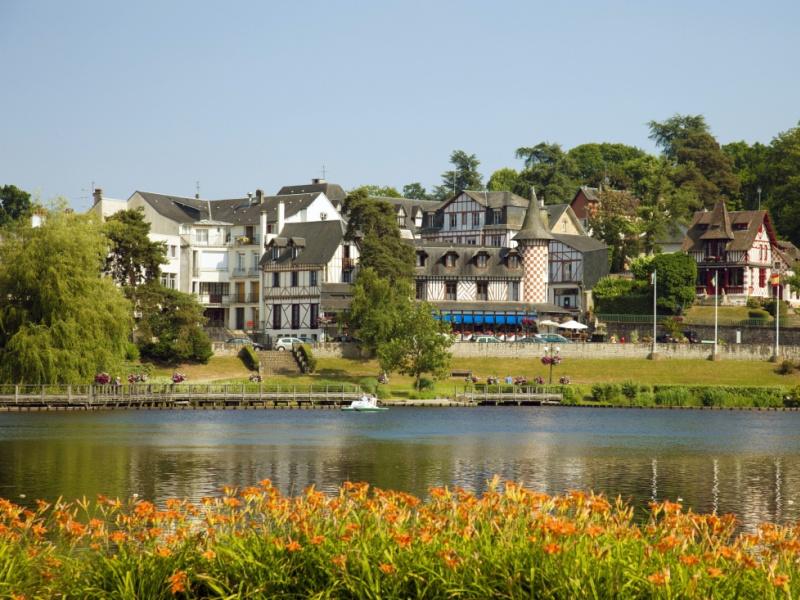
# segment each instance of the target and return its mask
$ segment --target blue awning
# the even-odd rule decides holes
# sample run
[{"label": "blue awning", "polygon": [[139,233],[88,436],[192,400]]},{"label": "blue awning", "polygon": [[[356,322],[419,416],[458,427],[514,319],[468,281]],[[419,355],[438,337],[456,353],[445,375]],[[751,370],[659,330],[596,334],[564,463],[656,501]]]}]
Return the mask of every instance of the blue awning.
[{"label": "blue awning", "polygon": [[442,311],[441,314],[437,314],[436,318],[446,322],[457,324],[483,324],[506,325],[520,325],[524,319],[535,319],[538,315],[534,312],[529,312],[521,313],[517,312],[485,311]]}]

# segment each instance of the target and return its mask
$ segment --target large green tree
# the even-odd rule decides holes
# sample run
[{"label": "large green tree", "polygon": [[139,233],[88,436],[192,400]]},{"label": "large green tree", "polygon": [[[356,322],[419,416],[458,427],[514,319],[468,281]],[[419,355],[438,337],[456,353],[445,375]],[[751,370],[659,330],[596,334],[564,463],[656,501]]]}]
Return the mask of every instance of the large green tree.
[{"label": "large green tree", "polygon": [[509,168],[501,168],[494,172],[491,176],[487,184],[487,189],[491,191],[514,191],[520,189],[520,175],[515,169]]},{"label": "large green tree", "polygon": [[619,143],[587,143],[575,147],[569,150],[567,155],[574,169],[575,176],[582,185],[597,187],[601,184],[612,189],[623,190],[631,189],[635,179],[635,171],[638,161],[646,156],[645,152],[638,148]]},{"label": "large green tree", "polygon": [[149,237],[150,225],[145,219],[143,208],[119,211],[107,219],[105,226],[106,234],[110,242],[110,249],[106,262],[105,270],[118,285],[134,290],[140,284],[158,280],[161,265],[167,263],[165,243],[152,241]]},{"label": "large green tree", "polygon": [[0,227],[19,222],[22,219],[30,216],[33,208],[29,193],[20,189],[13,185],[5,185],[0,188]]},{"label": "large green tree", "polygon": [[404,327],[403,317],[408,314],[407,307],[411,301],[410,296],[411,288],[407,280],[393,281],[380,275],[374,268],[361,266],[353,290],[353,297],[348,317],[351,328],[357,337],[362,340],[366,350],[373,352],[399,335]]},{"label": "large green tree", "polygon": [[346,238],[350,240],[358,240],[360,253],[359,261],[361,268],[371,268],[392,282],[410,279],[413,273],[414,251],[410,244],[401,238],[394,207],[386,201],[370,198],[365,189],[359,189],[348,194],[343,203],[343,209],[348,221]]},{"label": "large green tree", "polygon": [[693,191],[703,206],[709,209],[722,196],[734,202],[738,202],[740,195],[740,182],[734,171],[733,161],[722,149],[712,134],[702,115],[676,115],[662,122],[653,121],[649,123],[650,137],[676,167],[673,176],[673,181],[677,186]]},{"label": "large green tree", "polygon": [[424,186],[418,182],[413,182],[403,186],[402,195],[406,198],[422,200],[430,200],[432,198],[427,192]]},{"label": "large green tree", "polygon": [[435,318],[432,306],[425,302],[406,302],[401,305],[399,319],[401,325],[391,338],[380,343],[377,348],[378,359],[382,369],[387,372],[398,372],[415,378],[415,388],[419,390],[422,374],[430,374],[435,380],[447,377],[451,358],[448,348],[453,344],[453,338],[449,335],[450,329],[449,324]]},{"label": "large green tree", "polygon": [[514,192],[524,197],[529,197],[531,187],[535,188],[539,196],[548,204],[556,204],[570,201],[581,184],[581,180],[577,177],[575,163],[563,150],[559,144],[543,142],[531,147],[521,147],[516,150],[515,156],[523,161],[524,167],[520,174],[518,185]]},{"label": "large green tree", "polygon": [[206,320],[203,314],[203,308],[192,295],[162,286],[159,282],[155,281],[137,287],[137,306],[142,315],[137,324],[136,334],[141,356],[172,365],[181,362],[197,362],[206,363],[213,353],[209,338],[203,328]]},{"label": "large green tree", "polygon": [[442,173],[442,184],[436,187],[435,194],[437,199],[444,200],[460,193],[465,190],[483,190],[482,177],[478,170],[480,162],[475,154],[469,154],[462,150],[454,150],[449,158],[453,168]]},{"label": "large green tree", "polygon": [[401,195],[395,187],[389,186],[382,186],[369,184],[360,186],[355,190],[361,190],[371,197],[383,197],[400,198]]},{"label": "large green tree", "polygon": [[67,213],[50,213],[40,228],[26,226],[5,234],[0,250],[0,380],[9,383],[87,383],[98,371],[112,371],[121,365],[127,351],[132,322],[130,303],[111,279],[101,275],[108,250],[108,242],[99,223],[91,217]]},{"label": "large green tree", "polygon": [[630,193],[623,191],[604,190],[600,195],[600,201],[597,211],[590,215],[589,224],[593,236],[607,244],[611,250],[610,267],[612,272],[624,271],[627,261],[640,253],[641,247],[641,241],[640,236],[642,224],[638,214],[639,202]]},{"label": "large green tree", "polygon": [[764,182],[764,193],[775,224],[780,234],[787,237],[795,243],[800,245],[800,125],[779,134],[771,141],[767,155]]}]

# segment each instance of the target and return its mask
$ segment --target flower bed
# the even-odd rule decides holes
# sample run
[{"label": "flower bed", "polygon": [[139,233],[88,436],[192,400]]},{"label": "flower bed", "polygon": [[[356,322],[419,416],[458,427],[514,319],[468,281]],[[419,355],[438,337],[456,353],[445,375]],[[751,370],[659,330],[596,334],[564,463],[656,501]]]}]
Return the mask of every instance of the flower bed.
[{"label": "flower bed", "polygon": [[734,517],[684,513],[678,503],[654,504],[646,522],[634,519],[632,507],[581,491],[554,497],[495,480],[481,498],[462,490],[432,489],[427,502],[401,492],[370,489],[368,485],[345,483],[336,495],[326,496],[310,488],[301,497],[284,497],[268,482],[195,504],[171,499],[161,508],[141,499],[124,502],[100,497],[96,502],[43,503],[31,511],[0,500],[0,597],[139,598],[208,598],[295,597],[377,598],[514,597],[577,598],[771,598],[795,596],[800,590],[797,556],[800,549],[800,528],[764,524],[754,533],[736,534]]}]

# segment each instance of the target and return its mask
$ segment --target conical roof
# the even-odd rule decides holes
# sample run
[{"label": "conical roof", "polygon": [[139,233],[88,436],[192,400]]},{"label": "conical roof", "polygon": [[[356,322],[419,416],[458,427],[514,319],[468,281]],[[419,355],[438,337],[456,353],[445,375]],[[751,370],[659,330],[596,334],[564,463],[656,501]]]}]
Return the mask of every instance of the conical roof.
[{"label": "conical roof", "polygon": [[518,242],[532,240],[550,240],[554,238],[551,234],[547,225],[543,223],[542,216],[543,208],[538,205],[535,194],[533,194],[523,222],[522,229],[512,239]]},{"label": "conical roof", "polygon": [[700,239],[710,240],[719,239],[725,239],[730,240],[734,239],[730,218],[724,199],[719,199],[716,203],[710,215],[707,229]]}]

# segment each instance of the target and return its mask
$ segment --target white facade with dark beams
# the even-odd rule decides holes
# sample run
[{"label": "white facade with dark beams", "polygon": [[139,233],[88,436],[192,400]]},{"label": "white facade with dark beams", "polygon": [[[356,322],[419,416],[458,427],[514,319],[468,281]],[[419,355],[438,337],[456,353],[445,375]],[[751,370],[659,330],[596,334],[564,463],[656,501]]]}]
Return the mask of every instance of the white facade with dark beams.
[{"label": "white facade with dark beams", "polygon": [[357,246],[344,240],[345,224],[337,220],[311,223],[300,223],[286,224],[279,234],[268,242],[260,265],[262,270],[265,324],[265,333],[271,338],[303,335],[318,341],[322,335],[323,309],[321,305],[321,292],[325,284],[349,284],[355,279],[358,261],[358,251]]}]

